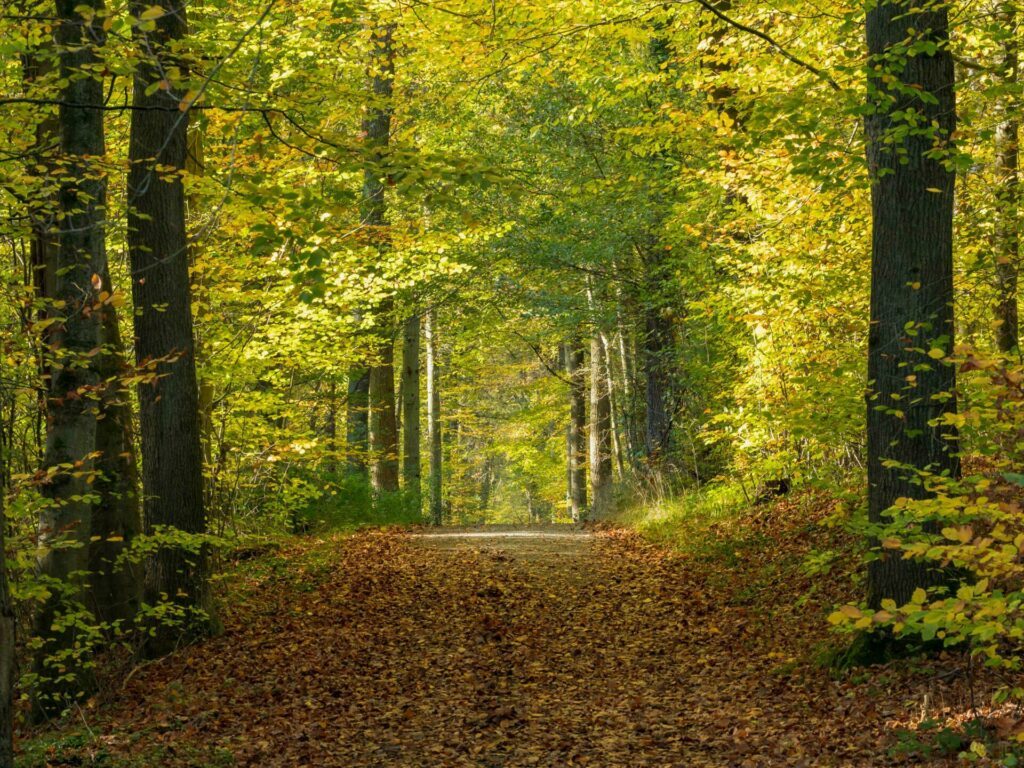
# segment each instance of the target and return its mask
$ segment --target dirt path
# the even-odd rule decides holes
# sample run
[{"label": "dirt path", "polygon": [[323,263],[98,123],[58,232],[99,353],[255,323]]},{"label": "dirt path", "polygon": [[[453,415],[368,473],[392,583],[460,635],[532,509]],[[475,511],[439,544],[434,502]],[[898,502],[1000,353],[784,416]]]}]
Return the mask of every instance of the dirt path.
[{"label": "dirt path", "polygon": [[286,553],[288,567],[265,569],[252,576],[243,606],[229,615],[226,635],[139,672],[102,721],[95,724],[114,751],[135,754],[146,766],[307,766],[311,768],[484,768],[596,766],[602,768],[717,766],[884,766],[885,712],[860,693],[854,700],[825,674],[790,663],[784,630],[748,603],[732,600],[695,567],[628,536],[547,529],[536,531],[444,531],[439,535],[365,534],[319,547],[314,553]]}]

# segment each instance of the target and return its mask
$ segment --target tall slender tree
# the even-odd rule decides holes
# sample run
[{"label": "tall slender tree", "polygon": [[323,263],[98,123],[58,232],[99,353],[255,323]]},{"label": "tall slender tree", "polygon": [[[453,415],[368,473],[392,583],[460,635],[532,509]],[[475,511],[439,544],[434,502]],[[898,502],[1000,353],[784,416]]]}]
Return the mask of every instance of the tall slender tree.
[{"label": "tall slender tree", "polygon": [[420,421],[420,353],[421,319],[417,313],[407,319],[404,328],[402,354],[402,424],[403,462],[403,480],[404,490],[414,505],[419,509],[421,492]]},{"label": "tall slender tree", "polygon": [[590,422],[589,449],[591,504],[589,518],[594,519],[601,519],[608,516],[612,510],[612,480],[611,407],[605,371],[604,349],[599,330],[595,328],[591,342],[590,379]]},{"label": "tall slender tree", "polygon": [[346,413],[346,451],[348,470],[350,474],[367,478],[368,474],[367,458],[369,447],[369,423],[368,419],[369,397],[369,371],[364,365],[354,365],[349,368],[348,375]]},{"label": "tall slender tree", "polygon": [[7,525],[5,510],[6,489],[3,477],[0,477],[0,768],[14,768],[13,741],[14,692],[16,665],[15,647],[16,637],[16,617],[8,582],[6,548],[5,549]]},{"label": "tall slender tree", "polygon": [[[953,228],[954,173],[948,163],[956,120],[953,59],[950,51],[947,5],[926,0],[883,0],[869,7],[866,19],[869,60],[867,136],[867,157],[872,180],[872,274],[869,340],[867,440],[868,446],[869,514],[871,522],[882,523],[898,498],[922,498],[929,494],[918,473],[955,474],[958,470],[955,431],[942,423],[942,416],[955,410],[955,368],[939,359],[953,349]],[[915,560],[888,555],[871,562],[869,569],[869,600],[876,607],[886,597],[905,603],[916,588],[942,583],[944,574]]]},{"label": "tall slender tree", "polygon": [[580,338],[574,338],[566,347],[566,367],[570,382],[569,425],[567,438],[568,446],[568,492],[570,512],[573,522],[580,522],[586,518],[587,499],[586,473],[587,457],[587,391],[585,355]]},{"label": "tall slender tree", "polygon": [[1018,293],[1020,253],[1019,204],[1020,185],[1019,152],[1020,116],[1015,92],[1018,82],[1019,58],[1016,23],[1016,2],[1000,2],[998,11],[1002,33],[1006,36],[1002,43],[1002,55],[999,64],[999,77],[1005,92],[1000,107],[1002,114],[995,135],[997,199],[996,267],[997,299],[996,318],[999,322],[997,329],[997,343],[1000,351],[1009,353],[1019,348],[1019,322]]},{"label": "tall slender tree", "polygon": [[[205,534],[201,436],[192,316],[185,200],[182,176],[186,163],[188,112],[183,103],[189,62],[179,54],[187,31],[185,6],[166,0],[154,3],[133,1],[139,61],[133,82],[134,100],[130,126],[128,192],[128,240],[134,303],[135,350],[138,364],[151,370],[151,378],[139,387],[145,530],[149,535],[169,527],[188,534]],[[155,626],[146,650],[153,655],[163,654],[182,641],[208,633],[215,626],[208,582],[208,555],[206,548],[163,544],[147,565],[144,596],[148,605],[168,601],[188,616],[185,627],[165,623]]]},{"label": "tall slender tree", "polygon": [[434,525],[441,525],[443,521],[442,488],[442,441],[437,339],[435,310],[432,308],[426,311],[424,325],[426,360],[426,389],[428,417],[429,475],[429,513],[431,521]]}]

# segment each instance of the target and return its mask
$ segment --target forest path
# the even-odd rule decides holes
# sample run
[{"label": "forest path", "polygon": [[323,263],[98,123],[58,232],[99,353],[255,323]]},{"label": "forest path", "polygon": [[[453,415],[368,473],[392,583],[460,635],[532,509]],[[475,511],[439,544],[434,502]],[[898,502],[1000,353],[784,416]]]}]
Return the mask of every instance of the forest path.
[{"label": "forest path", "polygon": [[433,549],[450,552],[469,552],[474,551],[491,554],[502,554],[512,557],[556,562],[561,557],[579,557],[588,555],[595,537],[593,533],[572,525],[494,526],[446,527],[411,534],[410,539],[415,544]]},{"label": "forest path", "polygon": [[871,766],[887,764],[881,738],[882,718],[855,717],[848,696],[821,671],[786,664],[785,643],[766,608],[728,597],[728,583],[699,563],[646,544],[630,533],[547,530],[372,532],[308,543],[241,567],[224,635],[139,671],[93,725],[111,751],[131,753],[145,765],[340,768],[687,767],[694,766]]}]

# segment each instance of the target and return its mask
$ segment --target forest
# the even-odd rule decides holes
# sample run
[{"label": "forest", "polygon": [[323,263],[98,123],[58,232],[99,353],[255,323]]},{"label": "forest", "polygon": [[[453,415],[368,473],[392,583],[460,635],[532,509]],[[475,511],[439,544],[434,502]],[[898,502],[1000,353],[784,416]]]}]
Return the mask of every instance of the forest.
[{"label": "forest", "polygon": [[1015,0],[0,0],[0,767],[572,768],[947,765],[1024,766],[1024,361],[1020,345],[1022,24]]}]

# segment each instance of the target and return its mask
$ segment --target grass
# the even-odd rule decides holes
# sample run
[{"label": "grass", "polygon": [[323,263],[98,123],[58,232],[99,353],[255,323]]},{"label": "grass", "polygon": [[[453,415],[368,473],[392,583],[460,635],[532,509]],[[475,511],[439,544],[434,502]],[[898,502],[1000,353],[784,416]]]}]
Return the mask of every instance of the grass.
[{"label": "grass", "polygon": [[[84,727],[80,730],[62,731],[56,734],[44,734],[23,744],[23,751],[15,763],[15,768],[117,768],[149,768],[165,764],[169,756],[163,746],[152,747],[139,754],[127,755],[120,751],[115,754],[104,740]],[[215,749],[211,752],[207,750],[186,748],[190,754],[182,754],[182,748],[180,744],[174,746],[174,757],[179,760],[184,759],[195,768],[230,768],[235,765],[234,758],[227,751]]]},{"label": "grass", "polygon": [[712,531],[712,526],[738,518],[750,505],[739,484],[724,483],[687,491],[675,497],[651,500],[639,498],[624,506],[619,516],[619,522],[636,530],[649,540],[679,550],[694,554],[713,555],[717,552],[728,557],[730,551],[752,545],[748,540],[724,541]]}]

